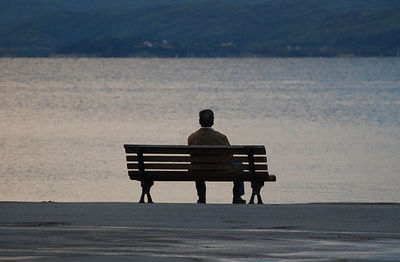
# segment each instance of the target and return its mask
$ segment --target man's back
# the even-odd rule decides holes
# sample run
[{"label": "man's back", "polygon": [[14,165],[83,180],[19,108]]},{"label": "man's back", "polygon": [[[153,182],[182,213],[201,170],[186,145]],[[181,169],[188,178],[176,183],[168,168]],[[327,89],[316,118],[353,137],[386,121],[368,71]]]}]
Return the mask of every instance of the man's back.
[{"label": "man's back", "polygon": [[202,127],[197,131],[190,135],[188,139],[188,145],[230,145],[229,141],[225,135],[212,129],[213,128],[206,127]]}]

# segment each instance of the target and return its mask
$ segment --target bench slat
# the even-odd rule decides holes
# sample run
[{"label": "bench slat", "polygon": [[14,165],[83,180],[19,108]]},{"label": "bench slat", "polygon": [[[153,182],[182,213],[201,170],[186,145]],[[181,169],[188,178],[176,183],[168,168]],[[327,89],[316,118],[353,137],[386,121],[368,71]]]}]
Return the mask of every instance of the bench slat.
[{"label": "bench slat", "polygon": [[140,152],[145,153],[157,153],[180,154],[247,154],[251,150],[255,155],[262,154],[266,154],[265,147],[256,145],[257,146],[212,146],[212,148],[209,146],[195,146],[173,145],[167,145],[163,146],[157,145],[130,145],[126,144],[124,147],[127,154]]},{"label": "bench slat", "polygon": [[[248,162],[248,156],[211,156],[194,157],[188,156],[181,156],[159,155],[156,156],[152,155],[144,155],[143,158],[144,162],[185,162],[189,163],[193,161],[194,162],[218,163],[221,162]],[[254,161],[255,163],[259,162],[263,163],[267,162],[266,156],[255,156]],[[138,160],[137,155],[128,155],[125,159],[129,162],[137,162]]]},{"label": "bench slat", "polygon": [[[195,170],[230,170],[234,169],[243,170],[249,170],[249,164],[234,165],[230,165],[206,164],[190,164],[184,163],[180,164],[162,163],[145,163],[144,166],[145,170],[151,169],[152,170],[156,169],[163,170],[167,169],[170,170],[190,170],[188,169]],[[139,170],[139,163],[128,163],[126,167],[130,170],[132,169]],[[255,170],[268,170],[267,164],[262,164],[260,165],[255,165]]]},{"label": "bench slat", "polygon": [[[157,181],[192,181],[196,180],[215,181],[232,181],[232,173],[224,172],[198,172],[176,171],[145,171],[145,177],[150,180]],[[274,181],[276,180],[275,176],[267,174],[269,172],[256,172],[256,179],[264,181]],[[234,175],[239,180],[247,181],[251,181],[251,175],[247,172],[243,172]],[[141,180],[142,177],[140,176],[138,171],[128,171],[131,180]]]},{"label": "bench slat", "polygon": [[[155,155],[157,156],[151,155],[144,155],[143,158],[144,162],[191,162],[191,159],[189,155],[176,156],[166,155]],[[136,162],[139,160],[138,159],[137,155],[128,155],[127,154],[126,159],[128,162]]]}]

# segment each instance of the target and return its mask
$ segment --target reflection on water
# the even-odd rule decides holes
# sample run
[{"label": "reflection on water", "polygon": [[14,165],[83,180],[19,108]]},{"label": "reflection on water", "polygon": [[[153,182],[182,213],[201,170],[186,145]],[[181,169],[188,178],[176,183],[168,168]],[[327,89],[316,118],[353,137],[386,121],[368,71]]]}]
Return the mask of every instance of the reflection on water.
[{"label": "reflection on water", "polygon": [[[400,60],[395,58],[368,58],[336,59],[0,59],[0,201],[7,200],[39,201],[43,200],[64,201],[137,201],[140,193],[139,183],[129,181],[125,168],[123,143],[148,144],[186,144],[187,136],[198,128],[197,114],[200,109],[211,107],[216,113],[216,129],[227,134],[232,144],[262,144],[267,146],[270,170],[277,175],[278,182],[265,185],[263,198],[270,203],[317,202],[323,201],[380,202],[400,202],[399,186],[400,154]],[[155,183],[152,195],[157,202],[195,202],[196,195],[193,183]],[[231,203],[231,183],[208,183],[208,202]]]}]

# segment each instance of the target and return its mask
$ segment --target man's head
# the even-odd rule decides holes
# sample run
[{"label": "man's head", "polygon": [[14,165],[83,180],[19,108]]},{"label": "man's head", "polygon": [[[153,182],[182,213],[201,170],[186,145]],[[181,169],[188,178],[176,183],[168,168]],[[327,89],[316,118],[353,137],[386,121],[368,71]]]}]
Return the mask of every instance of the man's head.
[{"label": "man's head", "polygon": [[202,127],[211,127],[214,123],[214,115],[213,111],[209,109],[206,109],[199,112],[199,122]]}]

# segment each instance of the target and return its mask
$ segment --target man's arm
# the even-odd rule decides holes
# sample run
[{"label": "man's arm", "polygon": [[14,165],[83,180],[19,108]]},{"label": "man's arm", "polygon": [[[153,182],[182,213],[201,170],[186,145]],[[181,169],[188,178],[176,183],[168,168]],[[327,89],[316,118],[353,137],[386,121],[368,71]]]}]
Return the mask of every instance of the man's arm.
[{"label": "man's arm", "polygon": [[230,144],[228,139],[226,135],[223,135],[224,139],[225,145],[228,145],[229,147]]}]

